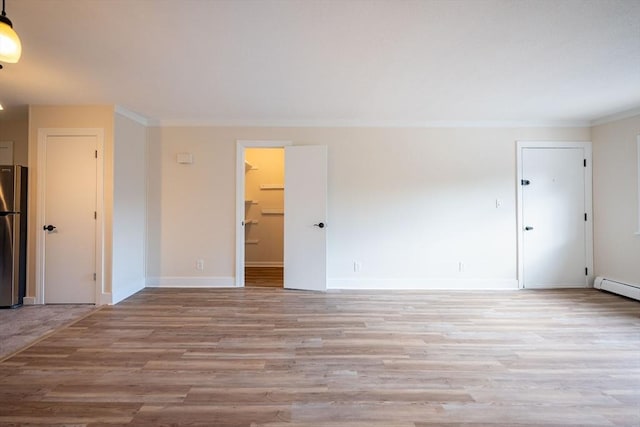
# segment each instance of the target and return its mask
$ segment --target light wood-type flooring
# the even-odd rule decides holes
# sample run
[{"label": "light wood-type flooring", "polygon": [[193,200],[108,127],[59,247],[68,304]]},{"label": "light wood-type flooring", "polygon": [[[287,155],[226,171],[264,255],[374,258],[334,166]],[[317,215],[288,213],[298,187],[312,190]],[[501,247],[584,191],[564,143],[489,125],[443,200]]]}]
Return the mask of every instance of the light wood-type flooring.
[{"label": "light wood-type flooring", "polygon": [[283,279],[284,269],[281,267],[245,267],[245,286],[252,287],[283,287]]},{"label": "light wood-type flooring", "polygon": [[270,288],[233,289],[146,289],[117,305],[105,307],[50,336],[0,364],[0,425],[22,425],[250,426],[411,427],[448,426],[640,426],[640,303],[594,290],[474,292],[352,291],[313,293]]}]

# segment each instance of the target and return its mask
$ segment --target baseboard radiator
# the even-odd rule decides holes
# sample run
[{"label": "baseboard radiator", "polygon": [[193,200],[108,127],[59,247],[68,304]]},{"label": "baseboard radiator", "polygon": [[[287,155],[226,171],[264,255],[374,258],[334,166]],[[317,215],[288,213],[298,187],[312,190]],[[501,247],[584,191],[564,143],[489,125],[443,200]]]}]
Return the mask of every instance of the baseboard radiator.
[{"label": "baseboard radiator", "polygon": [[640,301],[640,285],[638,284],[627,283],[602,277],[598,276],[593,283],[595,288],[622,295],[629,298],[635,299]]}]

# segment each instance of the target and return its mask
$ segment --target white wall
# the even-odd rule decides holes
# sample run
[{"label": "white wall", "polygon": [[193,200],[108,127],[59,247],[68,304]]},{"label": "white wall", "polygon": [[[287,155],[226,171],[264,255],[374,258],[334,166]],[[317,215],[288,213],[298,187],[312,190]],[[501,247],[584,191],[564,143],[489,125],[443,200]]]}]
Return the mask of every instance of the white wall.
[{"label": "white wall", "polygon": [[640,235],[634,234],[638,229],[638,191],[637,138],[640,133],[640,115],[633,117],[597,126],[592,127],[593,152],[594,208],[594,245],[595,271],[596,275],[640,285]]},{"label": "white wall", "polygon": [[[516,140],[590,140],[589,128],[529,129],[495,129],[287,128],[165,127],[150,131],[148,281],[149,285],[233,285],[235,246],[235,140],[290,140],[297,144],[326,144],[329,148],[328,278],[330,287],[371,288],[517,288],[516,249]],[[194,156],[194,165],[177,165],[174,157],[180,152],[191,152]],[[194,269],[197,258],[205,259],[205,272]],[[362,271],[353,272],[353,261],[361,262]],[[459,261],[464,262],[464,272],[457,271]],[[496,208],[496,198],[502,200],[502,207]]]},{"label": "white wall", "polygon": [[[148,183],[148,252],[147,285],[152,286],[234,286],[235,243],[235,169],[236,155],[235,138],[217,135],[209,128],[150,128]],[[176,157],[178,153],[190,153],[193,157],[193,164],[177,164]],[[203,272],[196,269],[197,259],[202,259],[204,264]]]},{"label": "white wall", "polygon": [[147,132],[146,127],[128,118],[116,113],[114,120],[114,158],[113,213],[112,302],[116,303],[145,287],[146,195],[146,154]]}]

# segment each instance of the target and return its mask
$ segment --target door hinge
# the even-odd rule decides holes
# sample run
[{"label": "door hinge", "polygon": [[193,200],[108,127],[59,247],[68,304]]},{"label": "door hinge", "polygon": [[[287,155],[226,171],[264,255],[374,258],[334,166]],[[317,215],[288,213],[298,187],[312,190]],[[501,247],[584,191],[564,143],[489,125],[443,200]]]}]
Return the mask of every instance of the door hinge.
[{"label": "door hinge", "polygon": [[588,276],[588,269],[589,268],[585,267],[585,275]]},{"label": "door hinge", "polygon": [[587,221],[588,220],[587,217],[588,219],[587,213],[584,213],[584,220]]},{"label": "door hinge", "polygon": [[94,211],[94,219],[98,220],[97,219],[97,211]]},{"label": "door hinge", "polygon": [[93,280],[96,281],[97,280],[97,276],[96,273],[93,273]]},{"label": "door hinge", "polygon": [[95,157],[97,160],[98,156],[98,152],[99,151],[95,150]]},{"label": "door hinge", "polygon": [[521,179],[523,180],[521,180],[521,185],[524,186],[530,185],[530,180]]},{"label": "door hinge", "polygon": [[583,166],[586,167],[587,167],[587,159],[584,159],[583,162]]}]

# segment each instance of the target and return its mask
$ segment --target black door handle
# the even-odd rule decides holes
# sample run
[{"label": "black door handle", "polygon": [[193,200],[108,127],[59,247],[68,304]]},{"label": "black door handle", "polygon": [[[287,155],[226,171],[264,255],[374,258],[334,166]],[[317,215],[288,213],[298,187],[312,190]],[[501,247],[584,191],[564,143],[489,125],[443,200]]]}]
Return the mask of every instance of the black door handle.
[{"label": "black door handle", "polygon": [[48,225],[43,227],[43,230],[48,231],[52,231],[57,228],[56,227],[52,225]]},{"label": "black door handle", "polygon": [[322,222],[321,222],[317,224],[315,224],[313,225],[320,228],[324,228],[325,226],[326,225]]},{"label": "black door handle", "polygon": [[529,226],[525,226],[525,230],[528,231],[533,230],[533,227]]}]

